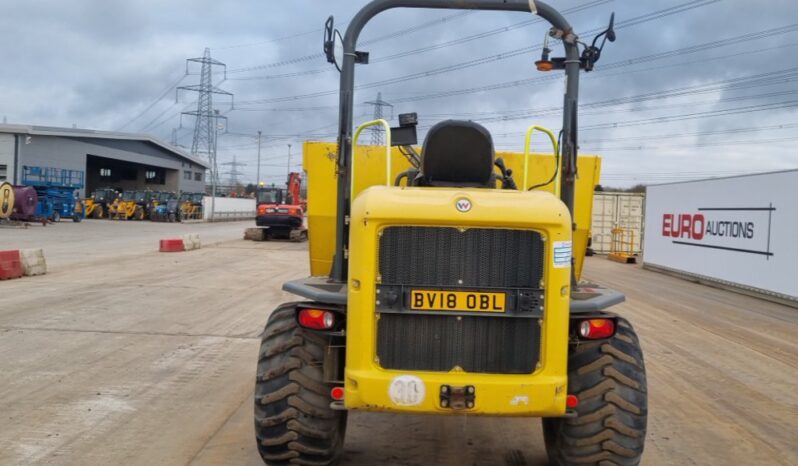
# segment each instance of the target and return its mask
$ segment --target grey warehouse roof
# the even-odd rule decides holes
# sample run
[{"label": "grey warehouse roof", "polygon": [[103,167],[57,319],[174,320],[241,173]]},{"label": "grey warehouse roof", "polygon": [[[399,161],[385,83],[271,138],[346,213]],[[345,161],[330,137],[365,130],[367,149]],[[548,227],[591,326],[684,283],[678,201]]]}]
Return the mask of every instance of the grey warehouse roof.
[{"label": "grey warehouse roof", "polygon": [[192,156],[178,147],[166,143],[146,134],[94,130],[75,128],[67,128],[31,125],[0,124],[0,133],[8,133],[46,136],[92,138],[101,139],[127,140],[148,142],[206,169],[210,168],[208,163]]}]

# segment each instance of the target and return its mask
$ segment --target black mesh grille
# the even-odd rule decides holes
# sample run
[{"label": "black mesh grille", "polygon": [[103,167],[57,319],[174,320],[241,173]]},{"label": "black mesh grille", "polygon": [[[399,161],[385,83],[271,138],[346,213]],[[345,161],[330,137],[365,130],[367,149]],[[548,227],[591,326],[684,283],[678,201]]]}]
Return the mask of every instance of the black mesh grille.
[{"label": "black mesh grille", "polygon": [[[539,289],[543,268],[543,242],[539,234],[531,231],[492,229],[460,229],[445,227],[402,227],[386,227],[380,240],[379,267],[382,285],[422,286],[456,289]],[[377,353],[381,366],[387,369],[445,371],[460,367],[469,372],[492,373],[532,373],[539,359],[540,329],[537,318],[494,316],[461,316],[432,313],[426,315],[400,312],[381,312],[378,324]]]},{"label": "black mesh grille", "polygon": [[436,315],[406,315],[383,313],[378,322],[378,333],[377,352],[382,367],[388,369],[440,371],[448,372],[457,365],[468,372],[485,373],[532,373],[539,358],[539,327],[537,319],[521,318],[501,318],[463,317],[459,321],[456,316]]},{"label": "black mesh grille", "polygon": [[543,254],[543,243],[539,234],[532,231],[474,228],[461,231],[456,228],[440,227],[403,227],[386,227],[380,240],[379,263],[382,284],[389,284],[470,287],[518,288],[537,288],[542,276]]}]

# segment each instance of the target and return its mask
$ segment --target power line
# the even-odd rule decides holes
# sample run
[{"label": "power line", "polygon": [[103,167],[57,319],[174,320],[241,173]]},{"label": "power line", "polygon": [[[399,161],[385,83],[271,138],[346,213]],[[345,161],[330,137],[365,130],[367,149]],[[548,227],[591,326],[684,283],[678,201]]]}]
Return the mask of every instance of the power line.
[{"label": "power line", "polygon": [[[794,78],[797,68],[788,69],[729,79],[697,86],[693,86],[649,93],[638,96],[632,96],[604,101],[585,104],[585,106],[597,108],[603,106],[618,105],[626,103],[665,98],[677,97],[720,90],[728,88],[742,88],[778,84],[791,81],[790,77]],[[712,104],[725,101],[734,101],[755,98],[778,96],[794,93],[796,91],[786,91],[752,96],[730,97],[707,103]],[[735,111],[733,109],[721,110],[721,116],[727,114],[729,110]],[[506,136],[519,133],[507,133],[502,136]],[[701,105],[692,101],[691,105]],[[681,108],[683,104],[674,107]],[[583,112],[587,115],[592,112]],[[335,136],[334,132],[328,135]],[[645,111],[645,108],[638,111]]]},{"label": "power line", "polygon": [[[593,108],[633,103],[637,103],[658,99],[702,94],[731,89],[740,89],[770,85],[780,84],[793,81],[798,75],[798,67],[753,75],[740,77],[697,85],[652,92],[648,93],[593,102],[581,103],[579,108]],[[561,109],[553,110],[549,107],[485,112],[461,112],[426,114],[426,118],[467,117],[471,118],[478,117],[484,117],[479,121],[502,121],[528,117],[532,115],[551,114],[561,114]]]},{"label": "power line", "polygon": [[[649,62],[703,51],[750,40],[755,40],[782,34],[781,27],[776,30],[762,31],[770,33],[754,39],[748,39],[748,35],[738,36],[727,39],[720,44],[713,42],[702,44],[700,49],[695,46],[682,48],[656,54],[645,55],[631,59],[614,62],[601,66],[590,78],[594,79],[626,75],[628,71],[620,73],[606,74],[606,70],[616,69]],[[560,75],[548,75],[537,77],[503,82],[474,87],[406,97],[395,96],[390,99],[395,103],[405,103],[443,98],[523,86],[562,79]],[[642,72],[660,69],[685,66],[687,64],[710,61],[705,59],[692,62],[684,62],[639,70],[635,72]],[[743,52],[720,58],[727,58],[754,52]],[[798,25],[792,25],[792,31],[798,30]],[[785,46],[776,46],[775,48],[780,48]]]},{"label": "power line", "polygon": [[666,149],[670,150],[708,147],[727,146],[754,145],[767,144],[776,144],[784,142],[798,141],[798,137],[784,137],[786,138],[765,139],[759,140],[711,141],[689,144],[680,144],[652,146],[647,145],[614,147],[605,147],[600,150],[603,152],[628,151],[646,151]]},{"label": "power line", "polygon": [[[405,51],[382,57],[371,58],[369,64],[375,64],[393,60],[409,56],[414,56],[431,51],[453,46],[460,45],[476,40],[480,40],[495,35],[507,32],[537,23],[545,21],[541,18],[537,17],[535,19],[522,21],[505,27],[490,30],[441,43]],[[289,73],[261,76],[253,76],[237,78],[230,78],[233,80],[267,80],[311,75],[336,71],[334,67],[326,66],[327,67]],[[610,2],[613,0],[596,0],[567,9],[562,12],[564,14],[571,14],[602,5]],[[358,45],[366,45],[374,42],[366,41]]]},{"label": "power line", "polygon": [[164,115],[171,110],[177,105],[177,101],[171,105],[163,110],[162,112],[157,115],[145,125],[141,127],[139,131],[142,132],[146,131],[158,120]]},{"label": "power line", "polygon": [[[187,110],[197,103],[197,101],[192,101],[187,104],[184,108],[176,112],[171,114],[164,118],[159,121],[157,120],[175,106],[179,104],[176,101],[173,105],[166,109],[159,116],[154,119],[144,128],[140,131],[145,131],[151,132],[158,128],[175,117],[180,116],[182,112]],[[179,128],[183,128],[181,125]]]},{"label": "power line", "polygon": [[325,28],[322,28],[309,31],[302,32],[267,40],[249,43],[244,43],[215,48],[215,50],[226,50],[238,48],[242,48],[258,46],[274,43],[280,42],[310,35],[314,34],[318,34],[323,32]]},{"label": "power line", "polygon": [[[385,86],[446,73],[527,54],[531,51],[538,50],[542,46],[531,46],[511,50],[498,54],[491,55],[430,70],[418,72],[403,76],[399,76],[356,86],[355,89],[359,90]],[[615,29],[620,29],[632,25],[636,25],[693,9],[713,4],[721,0],[694,0],[686,3],[636,17],[623,22],[619,22]],[[337,94],[340,90],[321,91],[293,96],[278,97],[246,101],[246,103],[270,103],[283,102],[328,96]],[[412,100],[423,100],[423,98],[416,97]],[[666,58],[664,56],[652,59]],[[798,23],[794,27],[798,30]],[[649,57],[648,61],[653,60]],[[395,103],[399,101],[394,99]],[[626,66],[621,62],[622,66]]]},{"label": "power line", "polygon": [[[770,111],[775,110],[798,107],[798,100],[761,104],[699,112],[662,116],[635,120],[601,123],[589,125],[580,125],[579,130],[583,131],[601,129],[612,129],[647,125],[651,124],[666,123],[691,120],[714,117],[734,115],[752,112]],[[504,137],[522,135],[526,133],[521,131],[516,132],[494,133],[493,137]]]},{"label": "power line", "polygon": [[[604,101],[585,104],[588,108],[597,108],[604,106],[617,105],[648,100],[677,97],[721,90],[729,88],[743,88],[777,84],[793,80],[796,75],[798,67],[730,79],[705,84],[649,93],[637,96],[632,96]],[[691,106],[743,100],[747,99],[780,96],[794,94],[795,90],[764,94],[724,98],[710,102],[691,102]],[[740,109],[724,109],[708,113],[705,117],[730,114],[730,112],[739,113]],[[769,108],[755,106],[743,108],[754,111]],[[684,116],[671,116],[666,118],[673,120],[685,119]],[[498,137],[514,135],[519,133],[506,133],[493,135]],[[647,111],[649,109],[631,109],[624,112]],[[334,136],[335,132],[323,135],[317,134],[313,136]],[[584,112],[584,114],[598,113],[607,114],[606,110],[601,112]],[[683,104],[670,106],[670,108],[682,108]],[[302,135],[285,135],[285,137],[299,137]],[[779,125],[775,128],[784,128],[786,125]],[[659,105],[658,109],[668,108]],[[775,127],[766,127],[761,129],[771,129]],[[621,124],[628,126],[629,122]]]},{"label": "power line", "polygon": [[186,75],[184,74],[179,77],[180,78],[168,87],[151,103],[147,107],[125,123],[117,128],[116,131],[120,131],[141,117],[154,107],[154,106],[164,98],[184,79]]},{"label": "power line", "polygon": [[[414,26],[368,40],[361,41],[359,45],[366,45],[380,42],[410,34],[414,32],[469,15],[474,12],[468,11],[463,11],[452,14]],[[324,53],[316,53],[277,62],[254,66],[230,69],[229,73],[237,73],[265,69],[301,63],[324,58]]]},{"label": "power line", "polygon": [[[730,84],[718,85],[714,83],[689,87],[671,91],[664,91],[603,101],[585,103],[581,107],[588,109],[597,109],[658,100],[698,95],[726,90],[737,90],[757,87],[777,85],[798,80],[798,68],[791,70],[768,73],[753,78],[770,74],[775,75],[768,79],[754,79],[750,82],[740,82],[744,79],[753,79],[751,78],[740,78],[718,82]],[[526,110],[515,113],[494,116],[479,119],[481,123],[492,122],[501,122],[545,116],[556,116],[562,113],[562,109],[540,108]],[[798,90],[793,89],[782,91],[772,92],[747,96],[733,96],[725,97],[708,102],[691,102],[690,106],[707,105],[723,102],[731,102],[756,98],[762,98],[779,97],[796,94]],[[606,109],[599,111],[580,111],[580,116],[609,113]],[[617,111],[631,112],[649,111],[645,108],[637,108],[633,109],[621,109]],[[679,104],[669,107],[660,106],[656,108],[661,109],[677,107],[681,108],[685,104]]]},{"label": "power line", "polygon": [[595,143],[642,140],[648,141],[652,140],[669,139],[673,139],[699,136],[699,137],[719,135],[735,134],[739,134],[764,131],[771,131],[798,128],[798,123],[783,124],[754,127],[748,127],[709,131],[693,132],[684,132],[655,135],[631,136],[619,138],[591,139],[582,139],[580,143]]},{"label": "power line", "polygon": [[698,119],[713,116],[726,116],[752,112],[770,111],[774,110],[798,107],[798,100],[791,101],[753,105],[729,109],[725,109],[666,116],[636,120],[623,121],[619,122],[594,124],[580,127],[581,131],[599,129],[627,127],[661,123],[665,123]]}]

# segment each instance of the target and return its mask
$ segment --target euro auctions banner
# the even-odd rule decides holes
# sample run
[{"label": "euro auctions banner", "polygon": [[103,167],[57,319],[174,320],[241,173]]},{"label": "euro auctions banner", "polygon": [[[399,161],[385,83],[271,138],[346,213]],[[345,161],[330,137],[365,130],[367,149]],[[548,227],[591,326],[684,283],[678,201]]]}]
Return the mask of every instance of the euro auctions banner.
[{"label": "euro auctions banner", "polygon": [[684,272],[798,299],[798,188],[798,170],[652,186],[647,189],[645,214],[644,263]]}]

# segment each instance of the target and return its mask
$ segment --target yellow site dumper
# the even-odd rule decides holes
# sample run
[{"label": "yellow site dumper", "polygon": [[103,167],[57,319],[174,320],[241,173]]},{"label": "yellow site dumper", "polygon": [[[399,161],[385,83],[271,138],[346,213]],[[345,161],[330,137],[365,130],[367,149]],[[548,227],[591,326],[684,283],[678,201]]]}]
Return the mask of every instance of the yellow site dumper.
[{"label": "yellow site dumper", "polygon": [[[478,415],[540,417],[551,465],[638,465],[643,451],[647,418],[646,375],[640,343],[629,321],[608,310],[625,299],[621,293],[580,280],[590,225],[593,190],[599,180],[600,160],[597,156],[577,156],[577,101],[579,72],[593,70],[606,40],[615,41],[613,22],[587,46],[552,6],[533,0],[373,0],[355,15],[343,37],[329,18],[325,30],[327,59],[341,71],[338,143],[308,142],[303,146],[307,178],[311,277],[285,283],[283,289],[304,299],[276,305],[263,332],[257,367],[254,414],[257,448],[266,464],[333,464],[343,451],[347,414],[350,410],[443,415]],[[513,11],[536,14],[552,25],[547,35],[562,41],[565,57],[554,57],[545,43],[538,70],[564,72],[566,80],[562,129],[557,134],[543,127],[530,126],[522,152],[496,152],[490,132],[476,121],[446,120],[427,127],[423,141],[417,140],[418,115],[402,114],[395,129],[382,119],[355,126],[353,120],[354,64],[368,64],[368,53],[356,49],[360,31],[377,13],[397,7]],[[360,147],[357,142],[364,128],[383,126],[386,138],[385,147]]]}]

